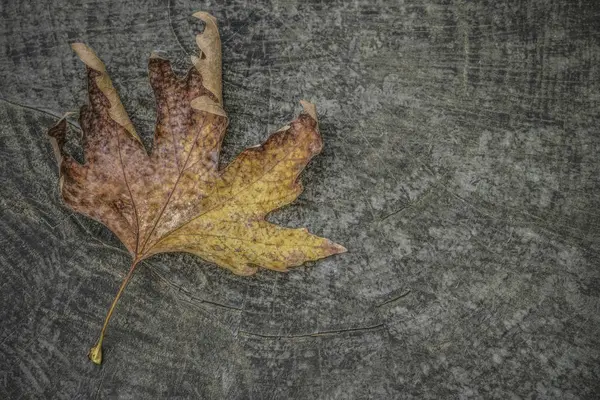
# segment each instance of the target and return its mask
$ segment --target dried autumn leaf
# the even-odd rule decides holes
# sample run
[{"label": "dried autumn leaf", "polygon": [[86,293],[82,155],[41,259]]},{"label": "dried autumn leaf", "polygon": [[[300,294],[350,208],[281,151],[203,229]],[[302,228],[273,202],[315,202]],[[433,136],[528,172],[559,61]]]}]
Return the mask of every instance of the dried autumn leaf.
[{"label": "dried autumn leaf", "polygon": [[193,15],[205,22],[204,32],[196,37],[202,56],[191,58],[194,65],[185,78],[175,76],[168,61],[152,55],[149,62],[149,73],[157,104],[157,121],[152,154],[148,154],[124,109],[103,64],[90,48],[78,42],[71,46],[87,67],[90,105],[81,108],[80,123],[85,136],[84,150],[85,164],[81,165],[63,150],[67,127],[65,118],[49,131],[60,167],[60,187],[63,199],[71,208],[104,224],[119,238],[133,257],[132,265],[121,285],[106,317],[99,339],[88,355],[98,365],[102,360],[102,343],[107,325],[118,301],[139,262],[157,253],[174,252],[190,252],[242,276],[254,274],[259,266],[278,271],[345,251],[344,247],[310,233],[305,229],[290,229],[267,222],[265,218],[268,213],[295,200],[303,189],[297,178],[310,159],[322,149],[314,105],[303,101],[304,112],[286,127],[270,136],[263,145],[247,149],[222,170],[218,168],[220,147],[228,120],[222,106],[221,69],[221,44],[215,18],[206,13],[200,12]]}]

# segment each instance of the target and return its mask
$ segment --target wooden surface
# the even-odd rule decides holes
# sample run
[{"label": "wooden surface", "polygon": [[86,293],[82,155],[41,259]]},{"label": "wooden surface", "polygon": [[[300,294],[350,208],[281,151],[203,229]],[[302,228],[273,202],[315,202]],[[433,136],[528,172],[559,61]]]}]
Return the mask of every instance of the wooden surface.
[{"label": "wooden surface", "polygon": [[[0,242],[0,398],[56,398],[351,399],[518,398],[591,399],[600,395],[600,116],[600,7],[596,1],[347,1],[197,2],[169,1],[84,1],[76,3],[65,1],[4,1],[0,6]],[[147,77],[147,60],[152,50],[162,51],[183,73],[196,49],[193,36],[201,27],[191,14],[202,9],[217,16],[223,42],[224,102],[231,121],[224,148],[226,162],[245,147],[259,143],[294,117],[303,98],[317,104],[325,148],[303,175],[305,190],[297,202],[272,215],[271,220],[290,226],[304,226],[347,247],[349,252],[285,274],[263,271],[250,278],[236,276],[190,255],[159,255],[143,263],[120,303],[105,340],[105,361],[101,368],[88,362],[86,352],[95,340],[109,304],[130,262],[123,247],[105,227],[70,211],[59,200],[57,170],[46,132],[64,112],[75,111],[86,102],[84,70],[68,43],[84,40],[103,60],[139,133],[150,148],[155,115],[154,101]],[[78,120],[72,117],[70,150],[80,158]]]}]

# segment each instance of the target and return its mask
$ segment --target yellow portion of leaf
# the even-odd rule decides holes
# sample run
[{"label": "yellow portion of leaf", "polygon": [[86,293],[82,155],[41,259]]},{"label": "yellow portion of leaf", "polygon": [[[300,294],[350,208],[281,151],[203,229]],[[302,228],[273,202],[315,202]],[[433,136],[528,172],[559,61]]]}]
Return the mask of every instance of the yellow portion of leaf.
[{"label": "yellow portion of leaf", "polygon": [[[202,200],[199,214],[165,236],[151,249],[149,253],[175,251],[183,251],[195,254],[229,269],[238,274],[248,275],[255,272],[257,266],[282,271],[310,260],[314,260],[345,251],[343,247],[323,238],[312,235],[305,229],[290,229],[271,224],[263,220],[268,213],[295,200],[302,190],[302,186],[296,179],[310,158],[321,150],[321,140],[316,127],[316,121],[306,113],[288,126],[286,130],[276,132],[261,146],[246,149],[223,171],[212,192]],[[303,102],[309,109],[312,104]]]},{"label": "yellow portion of leaf", "polygon": [[207,260],[229,269],[237,274],[248,275],[255,273],[258,267],[281,271],[285,271],[290,267],[298,266],[309,260],[316,260],[332,254],[344,252],[345,248],[326,239],[311,235],[305,228],[291,229],[272,224],[266,221],[248,221],[244,223],[222,219],[223,215],[218,212],[211,216],[207,216],[195,221],[192,227],[179,230],[163,239],[156,247],[161,250],[172,249],[193,253]]}]

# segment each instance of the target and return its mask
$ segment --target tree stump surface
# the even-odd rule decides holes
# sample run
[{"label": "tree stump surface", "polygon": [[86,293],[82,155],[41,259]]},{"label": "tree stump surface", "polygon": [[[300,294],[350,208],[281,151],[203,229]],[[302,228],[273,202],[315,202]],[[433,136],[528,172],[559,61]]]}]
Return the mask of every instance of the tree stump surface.
[{"label": "tree stump surface", "polygon": [[[328,2],[276,0],[270,2],[98,1],[8,1],[1,5],[0,79],[0,243],[0,399],[92,398],[313,399],[413,399],[498,398],[593,399],[600,395],[600,5],[594,1],[469,2],[428,0]],[[346,246],[350,251],[283,274],[262,270],[253,277],[239,277],[188,254],[159,255],[143,262],[118,306],[104,343],[104,365],[94,366],[86,357],[130,260],[124,248],[106,227],[69,210],[59,198],[57,167],[46,132],[66,111],[77,111],[87,100],[84,67],[68,46],[78,40],[90,45],[105,63],[132,121],[150,148],[156,107],[147,76],[148,57],[154,49],[170,59],[181,74],[190,67],[189,56],[197,53],[194,36],[202,26],[191,14],[199,9],[217,17],[223,43],[224,102],[231,121],[224,144],[223,163],[293,119],[303,98],[316,104],[325,148],[301,176],[306,189],[296,202],[271,215],[270,220],[292,227],[303,227]],[[76,116],[71,119],[70,148],[81,160],[80,133]]]}]

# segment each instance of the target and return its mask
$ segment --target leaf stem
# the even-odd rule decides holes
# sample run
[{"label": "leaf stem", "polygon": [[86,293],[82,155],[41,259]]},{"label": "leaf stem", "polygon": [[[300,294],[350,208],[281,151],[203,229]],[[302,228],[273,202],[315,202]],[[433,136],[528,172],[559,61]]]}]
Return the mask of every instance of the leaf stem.
[{"label": "leaf stem", "polygon": [[136,257],[132,262],[131,266],[126,276],[122,282],[115,297],[112,302],[107,314],[99,337],[96,343],[90,350],[88,354],[89,359],[96,364],[100,365],[102,362],[102,344],[107,327],[110,320],[118,302],[121,296],[132,277],[135,269],[140,259]]}]

